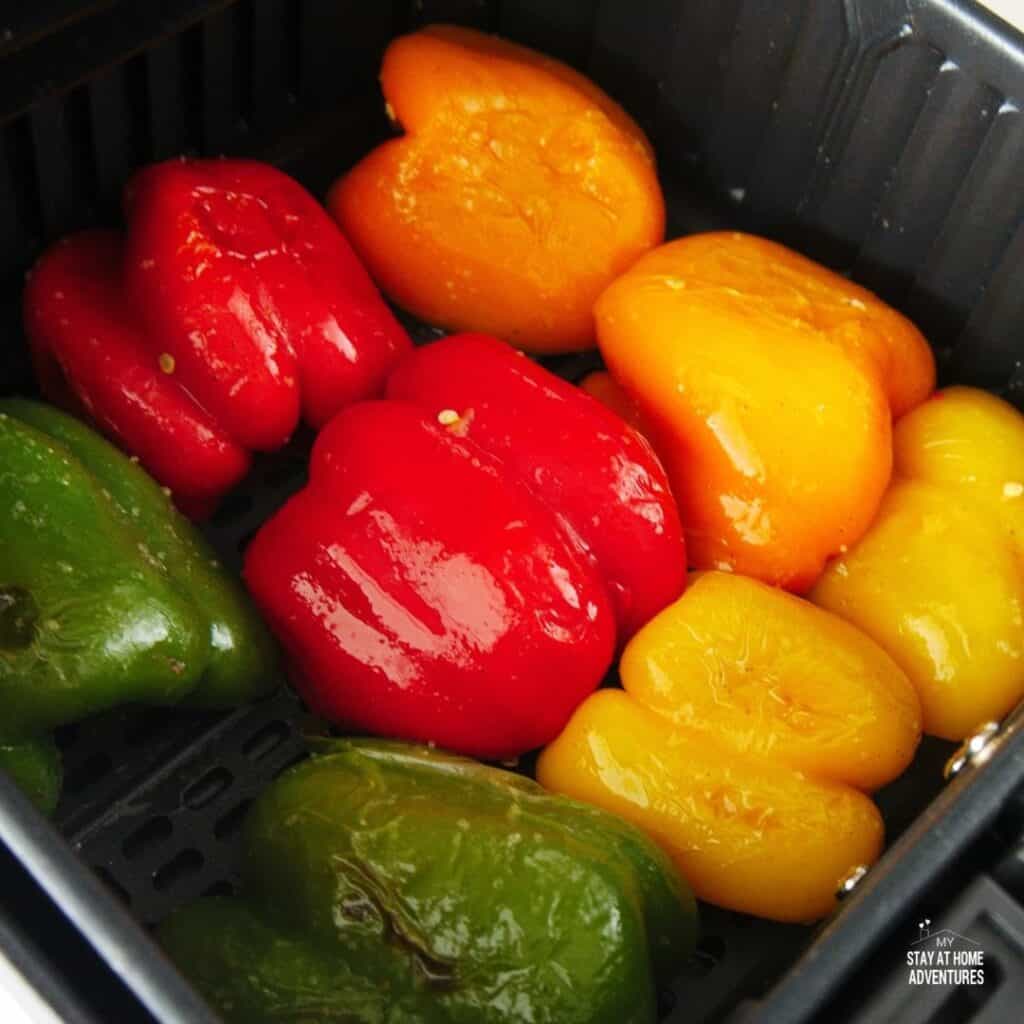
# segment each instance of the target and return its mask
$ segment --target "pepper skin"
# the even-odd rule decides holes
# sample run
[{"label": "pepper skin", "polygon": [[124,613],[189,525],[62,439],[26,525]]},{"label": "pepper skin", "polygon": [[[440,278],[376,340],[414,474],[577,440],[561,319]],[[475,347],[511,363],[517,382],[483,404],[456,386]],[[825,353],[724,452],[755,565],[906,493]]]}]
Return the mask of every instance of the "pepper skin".
[{"label": "pepper skin", "polygon": [[686,584],[686,561],[681,524],[663,469],[647,442],[619,418],[579,390],[496,339],[486,335],[457,335],[419,348],[403,360],[389,378],[387,396],[417,403],[459,436],[468,437],[495,456],[568,523],[600,572],[614,604],[621,644],[654,615],[681,594]]},{"label": "pepper skin", "polygon": [[210,512],[219,497],[246,473],[250,450],[273,450],[286,442],[301,415],[317,429],[345,404],[381,393],[387,372],[411,344],[331,218],[299,184],[266,164],[235,160],[172,161],[147,167],[126,188],[127,235],[124,244],[115,232],[89,231],[64,240],[43,255],[25,287],[24,315],[40,382],[49,397],[89,416],[174,493],[182,508],[197,518]]},{"label": "pepper skin", "polygon": [[453,330],[488,332],[534,353],[586,349],[594,344],[592,305],[601,290],[664,235],[664,206],[650,144],[632,119],[593,83],[565,65],[518,45],[462,27],[432,26],[392,42],[384,56],[381,81],[389,115],[407,134],[382,144],[332,187],[327,204],[380,286],[395,302],[428,322]]},{"label": "pepper skin", "polygon": [[295,1021],[422,1022],[573,1024],[652,1024],[657,1019],[656,988],[669,982],[693,947],[696,927],[694,900],[662,853],[636,829],[611,815],[544,792],[527,778],[422,748],[371,740],[341,740],[325,745],[325,753],[290,770],[261,795],[247,818],[243,841],[242,891],[240,897],[210,898],[178,911],[160,927],[159,938],[171,956],[229,1024],[282,1024]]},{"label": "pepper skin", "polygon": [[246,553],[243,578],[291,657],[295,684],[312,707],[326,718],[383,735],[434,742],[453,750],[486,758],[513,757],[553,739],[579,701],[599,683],[612,657],[615,640],[614,616],[603,582],[583,554],[569,542],[553,513],[470,438],[457,436],[409,402],[385,401],[356,404],[338,415],[319,435],[312,452],[309,484],[260,529]]},{"label": "pepper skin", "polygon": [[62,783],[62,765],[60,755],[51,737],[43,736],[14,742],[0,742],[0,766],[24,792],[40,811],[48,815],[57,807]]},{"label": "pepper skin", "polygon": [[94,712],[125,703],[173,704],[189,698],[205,706],[228,707],[266,692],[276,682],[275,646],[241,589],[214,563],[212,554],[155,483],[112,446],[77,421],[53,409],[23,400],[0,401],[0,694],[5,708],[0,737],[13,740],[34,736]]},{"label": "pepper skin", "polygon": [[45,253],[29,276],[24,295],[25,326],[40,387],[48,398],[85,420],[90,420],[125,451],[134,452],[150,473],[171,490],[181,510],[197,519],[211,513],[220,497],[247,473],[251,461],[248,451],[232,439],[169,375],[160,371],[157,355],[149,348],[146,336],[125,300],[122,276],[123,242],[115,231],[91,230],[64,239]]},{"label": "pepper skin", "polygon": [[735,910],[784,921],[809,921],[831,912],[838,882],[853,865],[873,863],[882,849],[883,825],[876,807],[864,793],[894,779],[910,763],[920,737],[920,709],[914,689],[896,663],[863,633],[806,601],[748,578],[712,572],[698,575],[685,594],[638,633],[623,654],[620,671],[624,691],[602,689],[579,706],[565,730],[540,756],[536,777],[547,788],[619,813],[660,842],[701,899]]},{"label": "pepper skin", "polygon": [[939,392],[897,423],[894,436],[896,478],[870,531],[847,554],[831,563],[810,596],[816,603],[849,620],[875,639],[902,666],[920,694],[926,732],[949,740],[961,740],[986,720],[1002,718],[1024,695],[1024,570],[1021,563],[1024,511],[1024,417],[1009,404],[981,390],[958,386]]},{"label": "pepper skin", "polygon": [[579,384],[580,390],[594,398],[621,418],[646,437],[652,432],[644,422],[638,403],[625,391],[607,371],[600,370],[589,373]]},{"label": "pepper skin", "polygon": [[595,307],[599,345],[610,372],[638,406],[649,437],[665,465],[686,531],[691,567],[729,570],[798,592],[806,591],[822,572],[826,559],[856,542],[870,524],[890,478],[891,463],[891,419],[925,399],[934,385],[934,363],[926,342],[912,324],[867,291],[774,242],[738,233],[711,233],[677,239],[644,256],[602,294]]}]

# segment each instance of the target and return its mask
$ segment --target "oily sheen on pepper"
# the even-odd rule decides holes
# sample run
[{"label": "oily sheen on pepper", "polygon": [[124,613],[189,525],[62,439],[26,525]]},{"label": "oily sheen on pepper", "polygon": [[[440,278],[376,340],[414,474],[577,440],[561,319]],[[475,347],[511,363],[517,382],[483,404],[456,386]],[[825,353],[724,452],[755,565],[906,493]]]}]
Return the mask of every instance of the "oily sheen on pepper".
[{"label": "oily sheen on pepper", "polygon": [[0,401],[0,696],[4,711],[0,727],[0,762],[44,808],[55,804],[60,781],[60,759],[48,733],[55,728],[119,705],[188,705],[227,708],[266,694],[278,681],[277,648],[241,586],[219,564],[194,527],[182,517],[159,486],[121,452],[83,424],[52,407],[20,398]]},{"label": "oily sheen on pepper", "polygon": [[615,616],[603,582],[583,552],[571,544],[551,510],[489,453],[407,402],[362,402],[340,413],[319,435],[311,456],[309,484],[261,528],[245,555],[244,577],[259,606],[290,654],[295,682],[313,708],[332,720],[383,735],[434,742],[455,751],[492,758],[515,756],[553,739],[578,703],[601,681],[615,647]]},{"label": "oily sheen on pepper", "polygon": [[639,421],[666,466],[684,524],[693,568],[729,570],[801,593],[813,585],[828,558],[855,543],[870,525],[889,480],[892,458],[891,421],[924,399],[934,387],[934,362],[925,339],[909,321],[864,288],[770,240],[732,232],[715,232],[676,239],[643,256],[601,295],[594,308],[599,345],[610,372],[638,409]]},{"label": "oily sheen on pepper", "polygon": [[830,564],[810,595],[816,603],[849,620],[873,638],[900,664],[918,690],[923,709],[925,732],[952,740],[962,739],[983,722],[1005,716],[1024,695],[1024,562],[1024,416],[1009,403],[976,388],[955,387],[940,391],[895,424],[894,442],[896,478],[884,498],[877,518],[860,542]]},{"label": "oily sheen on pepper", "polygon": [[120,703],[168,704],[186,700],[210,707],[229,707],[266,693],[276,683],[276,648],[246,594],[216,559],[195,528],[182,517],[151,478],[95,432],[54,408],[26,400],[8,399],[0,403],[0,528],[10,541],[0,548],[0,593],[16,592],[20,600],[0,602],[5,626],[20,606],[26,609],[19,635],[1,643],[0,690],[5,710],[2,728],[12,735],[48,729]]},{"label": "oily sheen on pepper", "polygon": [[664,469],[646,440],[602,404],[495,338],[465,333],[417,349],[399,363],[388,382],[387,396],[412,401],[447,421],[448,429],[479,444],[502,462],[508,472],[516,475],[559,516],[601,574],[615,608],[620,644],[684,591],[686,580],[686,559],[681,524]]},{"label": "oily sheen on pepper", "polygon": [[659,614],[631,640],[619,666],[624,690],[603,689],[587,698],[538,762],[537,779],[546,787],[625,816],[663,845],[700,898],[731,909],[785,921],[810,921],[833,910],[838,881],[855,865],[872,863],[882,850],[882,817],[866,793],[897,777],[911,761],[921,735],[921,711],[915,690],[896,662],[880,646],[848,623],[793,595],[745,577],[711,571],[698,576],[681,599]]},{"label": "oily sheen on pepper", "polygon": [[343,405],[381,393],[387,372],[410,343],[336,225],[310,194],[291,178],[267,164],[236,160],[173,160],[143,168],[125,190],[126,237],[107,231],[88,231],[63,240],[46,252],[28,280],[24,300],[25,322],[40,383],[48,397],[91,419],[172,491],[179,506],[197,518],[210,512],[222,494],[246,473],[252,450],[274,450],[285,443],[301,418],[319,428]]},{"label": "oily sheen on pepper", "polygon": [[554,352],[584,349],[594,345],[593,303],[603,288],[664,236],[664,206],[651,145],[631,117],[593,83],[565,64],[503,39],[459,26],[438,25],[395,39],[384,54],[380,79],[389,115],[406,133],[377,147],[333,186],[326,202],[381,288],[398,304],[427,321],[452,330],[489,332],[531,352]]},{"label": "oily sheen on pepper", "polygon": [[653,1024],[658,1018],[657,995],[678,972],[696,938],[694,898],[663,853],[637,829],[611,814],[550,794],[522,776],[422,747],[371,739],[316,743],[312,757],[273,782],[258,798],[244,825],[241,893],[207,898],[180,909],[160,926],[159,937],[167,952],[229,1024],[380,1024],[385,1021],[427,1024]]}]

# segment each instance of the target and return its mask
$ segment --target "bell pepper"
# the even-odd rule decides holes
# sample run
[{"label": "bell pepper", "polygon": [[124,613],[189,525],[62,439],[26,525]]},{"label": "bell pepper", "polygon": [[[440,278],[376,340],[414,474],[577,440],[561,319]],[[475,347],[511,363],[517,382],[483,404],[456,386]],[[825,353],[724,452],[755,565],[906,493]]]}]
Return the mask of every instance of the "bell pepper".
[{"label": "bell pepper", "polygon": [[142,470],[95,433],[65,414],[33,402],[13,399],[0,402],[0,695],[4,708],[0,737],[11,741],[32,738],[89,714],[123,703],[173,704],[186,700],[195,706],[228,707],[266,692],[276,681],[275,645],[240,587],[223,571],[193,528],[174,509],[166,495]]},{"label": "bell pepper", "polygon": [[652,432],[649,426],[644,421],[640,407],[636,400],[622,388],[606,370],[597,370],[589,373],[581,380],[579,386],[582,391],[594,398],[629,424],[647,439]]},{"label": "bell pepper", "polygon": [[870,525],[889,480],[891,467],[891,421],[923,400],[934,387],[934,362],[928,345],[913,325],[866,290],[776,243],[738,233],[709,233],[675,240],[644,256],[601,295],[595,307],[599,347],[612,376],[638,406],[642,424],[666,468],[683,520],[692,567],[729,570],[798,592],[809,589],[829,557],[854,544]]},{"label": "bell pepper", "polygon": [[240,896],[208,898],[176,912],[160,927],[159,938],[171,956],[229,1024],[340,1020],[369,1023],[383,1021],[573,1024],[654,1024],[657,987],[672,978],[693,946],[696,925],[693,899],[667,859],[639,831],[611,815],[546,793],[529,779],[423,748],[370,740],[341,740],[325,745],[323,754],[293,768],[264,791],[249,813],[243,832],[242,890]]},{"label": "bell pepper", "polygon": [[381,78],[387,113],[406,133],[379,146],[334,185],[327,203],[379,285],[396,303],[428,322],[453,330],[487,332],[532,352],[569,351],[593,347],[592,305],[602,289],[664,235],[664,206],[651,145],[631,118],[593,83],[564,64],[494,36],[455,26],[433,26],[393,41],[384,55]]},{"label": "bell pepper", "polygon": [[579,701],[599,683],[611,660],[615,642],[614,614],[603,581],[548,507],[486,450],[408,402],[362,402],[343,411],[320,433],[311,454],[309,484],[262,527],[245,553],[244,577],[261,610],[291,656],[294,683],[315,711],[331,720],[384,735],[434,742],[456,751],[489,758],[513,757],[553,739]]},{"label": "bell pepper", "polygon": [[44,814],[49,814],[56,808],[61,790],[63,773],[60,755],[52,738],[47,735],[13,742],[0,742],[0,768],[7,773]]},{"label": "bell pepper", "polygon": [[856,546],[831,564],[810,595],[815,602],[849,620],[875,639],[901,665],[920,694],[926,732],[950,740],[962,739],[985,720],[1002,718],[1024,695],[1024,460],[1024,417],[1006,402],[978,389],[956,387],[941,391],[898,422],[894,432],[895,479],[870,530]]},{"label": "bell pepper", "polygon": [[101,429],[138,458],[160,482],[170,487],[181,507],[196,517],[209,513],[221,495],[246,473],[252,450],[272,450],[284,444],[302,416],[317,429],[345,404],[380,393],[389,368],[411,344],[331,218],[301,186],[269,165],[239,160],[174,160],[144,168],[126,188],[127,235],[93,230],[65,239],[45,253],[28,280],[24,301],[25,323],[41,385],[49,397],[91,417]]},{"label": "bell pepper", "polygon": [[838,883],[853,866],[873,863],[882,849],[883,825],[876,807],[865,793],[896,777],[910,763],[920,737],[920,709],[914,689],[898,665],[869,638],[842,620],[795,596],[745,577],[712,571],[698,576],[681,598],[635,635],[622,656],[620,674],[624,691],[604,688],[587,699],[539,760],[536,777],[546,788],[606,808],[637,824],[662,845],[700,898],[727,908],[783,921],[811,921],[832,910]]},{"label": "bell pepper", "polygon": [[516,474],[567,523],[602,576],[615,609],[620,641],[624,643],[638,628],[683,592],[686,580],[686,561],[681,525],[664,470],[647,442],[623,421],[581,391],[493,337],[466,334],[454,336],[416,349],[394,370],[387,384],[388,397],[415,402],[445,422],[449,430],[471,439],[500,460],[508,471]]}]

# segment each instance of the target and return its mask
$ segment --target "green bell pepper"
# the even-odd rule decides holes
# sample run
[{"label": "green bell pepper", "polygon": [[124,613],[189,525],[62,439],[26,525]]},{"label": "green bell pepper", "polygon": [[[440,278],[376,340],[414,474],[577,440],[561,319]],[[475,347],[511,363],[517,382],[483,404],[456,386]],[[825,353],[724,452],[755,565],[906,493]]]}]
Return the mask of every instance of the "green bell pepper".
[{"label": "green bell pepper", "polygon": [[48,815],[54,810],[58,801],[62,780],[62,767],[60,755],[51,737],[44,736],[35,738],[0,744],[0,767],[12,778],[39,809]]},{"label": "green bell pepper", "polygon": [[12,740],[31,738],[86,715],[123,703],[173,704],[181,702],[223,708],[263,694],[275,685],[277,658],[275,645],[239,584],[223,571],[194,528],[175,510],[166,493],[135,464],[83,424],[50,407],[21,399],[0,400],[0,699],[5,707],[0,736]]},{"label": "green bell pepper", "polygon": [[639,1024],[656,1020],[656,990],[677,971],[694,944],[696,925],[694,900],[665,856],[634,827],[604,812],[546,792],[528,778],[422,747],[369,739],[329,741],[321,754],[289,771],[264,792],[246,818],[242,895],[207,899],[177,912],[160,927],[164,947],[228,1022],[268,1022],[494,1022],[527,1020],[557,1024]]}]

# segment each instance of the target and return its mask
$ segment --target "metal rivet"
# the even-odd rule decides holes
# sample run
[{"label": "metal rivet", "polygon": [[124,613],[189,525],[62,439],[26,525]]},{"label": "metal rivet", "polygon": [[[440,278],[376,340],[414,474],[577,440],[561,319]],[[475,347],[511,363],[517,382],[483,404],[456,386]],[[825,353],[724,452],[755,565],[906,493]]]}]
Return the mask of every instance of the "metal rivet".
[{"label": "metal rivet", "polygon": [[841,900],[849,896],[857,887],[867,874],[869,869],[867,865],[860,864],[850,870],[847,875],[842,878],[836,892],[836,898]]},{"label": "metal rivet", "polygon": [[944,769],[944,776],[946,780],[950,780],[960,773],[968,764],[977,760],[982,753],[986,751],[993,739],[999,731],[1001,723],[994,721],[989,721],[980,726],[968,736],[947,762]]}]

